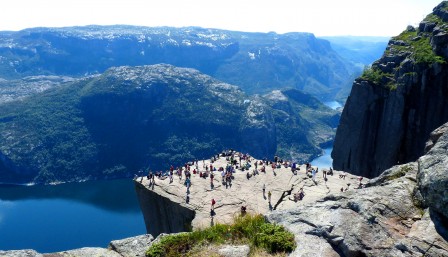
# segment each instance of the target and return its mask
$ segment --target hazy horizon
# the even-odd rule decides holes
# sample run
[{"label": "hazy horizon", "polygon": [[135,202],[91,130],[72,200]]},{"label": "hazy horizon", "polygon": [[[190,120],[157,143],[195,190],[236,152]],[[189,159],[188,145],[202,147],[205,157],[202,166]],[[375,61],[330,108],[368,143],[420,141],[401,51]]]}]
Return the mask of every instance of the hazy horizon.
[{"label": "hazy horizon", "polygon": [[405,29],[407,25],[415,26],[442,1],[436,0],[407,0],[386,1],[353,0],[327,1],[323,0],[290,2],[285,0],[279,0],[274,3],[265,0],[240,2],[236,0],[220,1],[213,2],[200,0],[194,0],[187,2],[180,0],[171,0],[152,2],[140,0],[102,0],[90,1],[84,0],[72,1],[43,0],[38,2],[23,0],[7,1],[0,11],[0,31],[19,31],[27,28],[44,27],[65,27],[95,25],[126,25],[156,27],[198,27],[250,32],[274,32],[281,34],[292,32],[305,32],[312,33],[318,37],[329,36],[373,36],[388,37],[396,35]]}]

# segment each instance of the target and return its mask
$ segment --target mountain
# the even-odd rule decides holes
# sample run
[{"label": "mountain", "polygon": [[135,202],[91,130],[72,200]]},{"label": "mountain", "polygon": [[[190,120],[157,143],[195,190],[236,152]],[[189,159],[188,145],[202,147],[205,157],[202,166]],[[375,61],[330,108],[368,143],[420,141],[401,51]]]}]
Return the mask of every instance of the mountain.
[{"label": "mountain", "polygon": [[330,37],[318,37],[327,40],[331,43],[331,47],[342,57],[349,61],[353,65],[357,68],[350,78],[349,83],[348,81],[349,86],[345,86],[339,91],[335,97],[335,100],[345,103],[350,92],[353,81],[362,74],[364,67],[371,65],[376,60],[381,57],[385,49],[390,38],[386,37],[348,36],[334,36]]},{"label": "mountain", "polygon": [[241,87],[245,92],[263,94],[275,89],[292,88],[302,90],[324,100],[333,99],[337,93],[350,85],[351,76],[356,69],[354,65],[339,56],[326,40],[319,39],[308,33],[289,33],[285,34],[267,33],[251,33],[192,27],[179,28],[163,27],[107,26],[86,26],[84,27],[50,28],[36,28],[13,32],[0,32],[0,78],[9,79],[17,79],[29,76],[50,75],[77,77],[102,73],[110,67],[147,65],[165,63],[181,67],[193,68],[228,83]]},{"label": "mountain", "polygon": [[386,169],[394,165],[414,161],[423,154],[425,146],[431,131],[448,121],[448,68],[447,64],[448,52],[448,2],[444,1],[439,5],[421,22],[417,28],[410,26],[403,32],[390,40],[383,56],[368,69],[355,81],[342,114],[340,124],[337,131],[332,154],[334,168],[347,171],[369,177],[377,176]]},{"label": "mountain", "polygon": [[282,157],[303,162],[315,157],[321,151],[319,146],[332,141],[339,117],[339,113],[325,106],[312,96],[294,89],[276,90],[265,95],[248,96],[237,87],[217,80],[194,69],[180,68],[165,64],[131,67],[127,66],[110,68],[102,74],[79,79],[66,80],[41,93],[33,94],[18,101],[0,103],[0,181],[4,183],[43,183],[132,176],[138,169],[149,168],[156,170],[166,169],[170,165],[182,165],[186,162],[198,158],[208,158],[218,151],[231,148],[262,158],[278,154]]},{"label": "mountain", "polygon": [[320,39],[324,39],[329,41],[333,49],[342,57],[348,60],[354,64],[362,70],[366,66],[371,64],[379,58],[380,58],[385,50],[387,45],[390,38],[388,37],[349,36],[329,36],[327,37],[319,37]]}]

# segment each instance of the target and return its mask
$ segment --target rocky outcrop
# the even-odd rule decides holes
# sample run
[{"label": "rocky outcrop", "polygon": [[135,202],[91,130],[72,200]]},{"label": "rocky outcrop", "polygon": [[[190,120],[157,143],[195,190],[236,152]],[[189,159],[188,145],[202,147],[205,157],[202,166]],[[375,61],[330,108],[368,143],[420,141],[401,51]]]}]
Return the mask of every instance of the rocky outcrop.
[{"label": "rocky outcrop", "polygon": [[39,253],[34,250],[22,250],[0,251],[0,256],[3,257],[93,257],[91,256],[100,257],[144,257],[147,250],[154,241],[154,238],[149,233],[144,235],[137,236],[135,237],[127,238],[120,240],[115,240],[110,243],[108,248],[92,247],[87,247],[76,249],[52,253]]},{"label": "rocky outcrop", "polygon": [[[448,160],[447,156],[448,152],[448,133],[445,133],[439,137],[435,144],[429,152],[418,160],[419,165],[417,178],[418,190],[421,194],[423,207],[428,207],[432,210],[439,213],[444,216],[446,222],[448,219]],[[448,124],[446,124],[436,131],[439,132],[443,129],[446,130]],[[431,135],[436,135],[439,133],[435,133]]]},{"label": "rocky outcrop", "polygon": [[[417,163],[413,163],[394,167],[388,171],[389,178],[381,177],[365,188],[329,195],[313,204],[309,204],[285,211],[277,211],[267,215],[268,221],[278,223],[284,226],[295,234],[298,246],[291,256],[343,256],[347,257],[356,256],[448,256],[448,250],[447,233],[440,216],[429,210],[423,210],[414,205],[412,192],[416,185]],[[403,175],[397,178],[397,174]],[[380,185],[371,186],[377,183]],[[401,170],[406,170],[405,174]]]},{"label": "rocky outcrop", "polygon": [[[137,193],[147,228],[147,232],[156,235],[162,232],[168,233],[208,227],[216,223],[231,223],[236,215],[240,214],[242,205],[246,207],[247,212],[264,214],[274,210],[283,210],[307,203],[311,203],[325,195],[345,189],[350,189],[359,185],[358,177],[347,174],[345,179],[337,178],[337,176],[328,176],[328,181],[324,180],[321,171],[317,174],[314,182],[311,177],[311,173],[306,174],[304,165],[298,165],[298,170],[294,173],[284,165],[273,170],[271,164],[260,164],[260,160],[252,159],[248,162],[244,159],[233,174],[234,179],[228,184],[222,182],[221,171],[214,172],[213,187],[210,177],[200,179],[199,174],[191,174],[191,186],[188,191],[185,185],[185,174],[180,179],[176,174],[171,184],[169,178],[161,179],[155,178],[155,185],[145,177],[135,179]],[[206,172],[204,167],[212,165],[218,170],[221,166],[224,170],[230,164],[229,157],[221,156],[215,160],[204,160],[198,161],[198,173]],[[294,196],[302,187],[305,195],[301,201],[295,201]],[[212,213],[211,199],[215,199],[216,204]],[[246,162],[252,166],[242,171],[241,166],[246,166]],[[254,175],[256,161],[258,165],[258,174]],[[261,172],[261,166],[265,166],[266,172]],[[234,153],[234,159],[238,160],[238,153]],[[265,185],[265,191],[263,194],[263,185]],[[191,171],[196,168],[193,164]],[[268,198],[271,191],[271,199]]]},{"label": "rocky outcrop", "polygon": [[139,236],[118,240],[111,241],[108,248],[118,253],[123,257],[144,257],[146,251],[149,247],[154,238],[151,234],[147,234]]},{"label": "rocky outcrop", "polygon": [[375,177],[391,166],[417,160],[417,158],[423,155],[426,141],[433,130],[448,121],[448,40],[442,40],[448,32],[448,25],[445,19],[447,2],[441,2],[417,29],[411,27],[398,36],[391,39],[382,58],[374,63],[361,77],[355,80],[353,87],[342,114],[340,124],[337,131],[332,154],[334,169],[347,171],[369,177]]},{"label": "rocky outcrop", "polygon": [[445,123],[445,124],[430,133],[429,139],[426,143],[424,153],[425,151],[425,155],[429,150],[433,149],[432,148],[442,135],[448,131],[448,123]]}]

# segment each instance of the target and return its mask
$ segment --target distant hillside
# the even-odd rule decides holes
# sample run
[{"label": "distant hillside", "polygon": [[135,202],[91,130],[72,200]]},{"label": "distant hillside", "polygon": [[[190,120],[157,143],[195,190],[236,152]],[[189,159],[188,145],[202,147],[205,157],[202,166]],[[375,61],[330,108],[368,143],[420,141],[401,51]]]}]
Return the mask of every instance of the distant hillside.
[{"label": "distant hillside", "polygon": [[319,145],[332,141],[339,117],[339,113],[328,108],[311,96],[294,89],[274,91],[263,96],[248,96],[237,87],[219,81],[196,70],[176,67],[169,65],[154,65],[134,67],[124,66],[109,69],[101,75],[70,81],[64,81],[50,89],[23,99],[0,104],[0,182],[17,183],[35,182],[42,183],[131,176],[139,169],[148,167],[154,170],[167,168],[170,164],[181,165],[186,161],[198,158],[207,158],[219,151],[230,148],[249,153],[259,158],[269,157],[278,154],[283,158],[306,161],[320,153]]},{"label": "distant hillside", "polygon": [[38,28],[28,29],[17,32],[0,32],[0,78],[9,79],[18,79],[26,76],[51,75],[78,77],[101,73],[111,67],[127,65],[132,66],[165,63],[181,67],[193,68],[226,82],[239,86],[247,93],[266,93],[274,89],[291,88],[299,89],[325,100],[333,99],[336,94],[342,90],[347,97],[351,76],[356,69],[353,64],[340,57],[331,47],[327,41],[319,39],[308,33],[290,33],[286,34],[266,33],[250,33],[193,27],[179,28],[161,27],[107,26],[87,26],[85,27],[50,28]]},{"label": "distant hillside", "polygon": [[320,37],[318,38],[327,40],[331,43],[331,47],[341,56],[348,60],[362,69],[367,65],[371,64],[376,60],[381,57],[390,39],[389,37],[380,37],[346,36],[333,36],[331,37]]}]

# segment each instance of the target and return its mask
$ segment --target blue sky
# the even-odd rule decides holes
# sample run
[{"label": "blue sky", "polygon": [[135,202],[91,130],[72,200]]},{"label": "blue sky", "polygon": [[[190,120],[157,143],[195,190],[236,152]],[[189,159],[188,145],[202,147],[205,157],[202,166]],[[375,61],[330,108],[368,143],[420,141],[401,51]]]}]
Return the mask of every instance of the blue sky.
[{"label": "blue sky", "polygon": [[0,30],[18,30],[26,28],[43,26],[54,27],[96,24],[103,25],[124,24],[150,26],[172,26],[176,27],[191,26],[198,26],[210,28],[219,28],[232,30],[265,32],[274,31],[278,33],[293,32],[311,32],[319,36],[347,35],[366,36],[395,36],[405,29],[407,25],[417,25],[441,0],[435,0],[319,0],[257,0],[228,0],[224,1],[202,0],[78,0],[41,0],[37,1],[23,0],[2,1],[0,12]]}]

